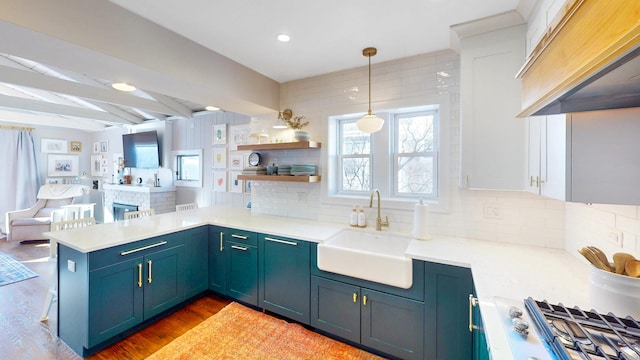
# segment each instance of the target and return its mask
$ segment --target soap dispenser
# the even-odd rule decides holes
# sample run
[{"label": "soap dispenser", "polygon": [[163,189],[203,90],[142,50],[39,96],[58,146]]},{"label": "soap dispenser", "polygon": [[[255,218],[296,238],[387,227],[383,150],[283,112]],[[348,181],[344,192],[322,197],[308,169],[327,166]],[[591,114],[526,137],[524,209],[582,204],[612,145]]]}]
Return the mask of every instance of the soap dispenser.
[{"label": "soap dispenser", "polygon": [[352,211],[350,215],[350,226],[355,227],[359,226],[358,225],[358,215],[357,210],[355,204],[352,208]]},{"label": "soap dispenser", "polygon": [[366,227],[366,216],[362,206],[360,206],[360,209],[357,218],[357,226],[362,228]]}]

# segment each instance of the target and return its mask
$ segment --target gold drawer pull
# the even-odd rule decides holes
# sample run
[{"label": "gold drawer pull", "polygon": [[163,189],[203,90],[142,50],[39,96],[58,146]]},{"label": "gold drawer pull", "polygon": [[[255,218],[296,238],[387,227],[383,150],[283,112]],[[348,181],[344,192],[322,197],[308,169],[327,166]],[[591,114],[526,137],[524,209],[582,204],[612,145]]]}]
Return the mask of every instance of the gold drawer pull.
[{"label": "gold drawer pull", "polygon": [[234,238],[245,240],[246,240],[249,238],[246,236],[234,234],[230,235]]},{"label": "gold drawer pull", "polygon": [[269,237],[265,237],[265,240],[268,241],[275,242],[288,245],[296,246],[299,244],[295,242],[278,239],[273,238]]},{"label": "gold drawer pull", "polygon": [[157,243],[146,246],[139,248],[131,250],[124,251],[119,254],[122,256],[123,256],[153,248],[167,244],[167,241],[162,241]]},{"label": "gold drawer pull", "polygon": [[234,245],[231,246],[232,248],[233,249],[245,251],[249,250],[248,249],[247,247],[243,247]]}]

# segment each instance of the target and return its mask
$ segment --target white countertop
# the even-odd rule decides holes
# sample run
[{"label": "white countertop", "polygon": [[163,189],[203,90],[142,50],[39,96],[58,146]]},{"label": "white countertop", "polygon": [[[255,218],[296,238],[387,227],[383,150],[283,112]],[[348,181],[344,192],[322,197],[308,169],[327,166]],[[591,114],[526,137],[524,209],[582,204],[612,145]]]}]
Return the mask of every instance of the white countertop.
[{"label": "white countertop", "polygon": [[[434,240],[413,240],[406,253],[410,258],[471,268],[487,339],[493,359],[513,359],[494,301],[495,297],[522,299],[529,297],[570,306],[576,305],[589,309],[594,308],[589,301],[588,282],[589,267],[563,250],[459,238],[434,236]],[[92,227],[67,230],[44,234],[63,244],[82,252],[90,252],[131,242],[209,224],[242,229],[314,242],[322,242],[348,225],[328,223],[252,213],[248,210],[235,208],[202,208],[178,213],[161,214],[150,217],[96,225]]]}]

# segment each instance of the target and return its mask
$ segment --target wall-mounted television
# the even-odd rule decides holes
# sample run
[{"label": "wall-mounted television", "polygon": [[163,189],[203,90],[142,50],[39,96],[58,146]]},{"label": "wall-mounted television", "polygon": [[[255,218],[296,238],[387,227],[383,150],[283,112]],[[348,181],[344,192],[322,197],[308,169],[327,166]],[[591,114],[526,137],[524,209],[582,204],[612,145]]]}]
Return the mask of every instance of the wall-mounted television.
[{"label": "wall-mounted television", "polygon": [[143,168],[147,169],[154,168],[158,168],[161,164],[161,155],[157,133],[154,129],[154,131],[126,134],[123,135],[123,151],[125,167],[136,168]]}]

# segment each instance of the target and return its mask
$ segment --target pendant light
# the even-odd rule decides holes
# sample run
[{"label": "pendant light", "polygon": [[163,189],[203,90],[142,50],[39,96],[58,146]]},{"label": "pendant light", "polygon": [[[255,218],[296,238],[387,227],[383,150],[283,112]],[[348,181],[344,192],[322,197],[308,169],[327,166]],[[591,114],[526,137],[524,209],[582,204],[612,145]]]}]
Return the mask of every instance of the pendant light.
[{"label": "pendant light", "polygon": [[290,109],[286,109],[281,112],[279,112],[278,116],[273,126],[274,129],[285,129],[289,127],[287,121],[287,120],[291,119],[292,115],[292,110]]},{"label": "pendant light", "polygon": [[362,50],[363,55],[369,58],[369,100],[369,104],[368,113],[356,122],[357,126],[359,130],[368,133],[374,133],[380,130],[384,124],[384,120],[378,117],[372,113],[371,108],[371,57],[377,55],[377,48],[369,47]]}]

